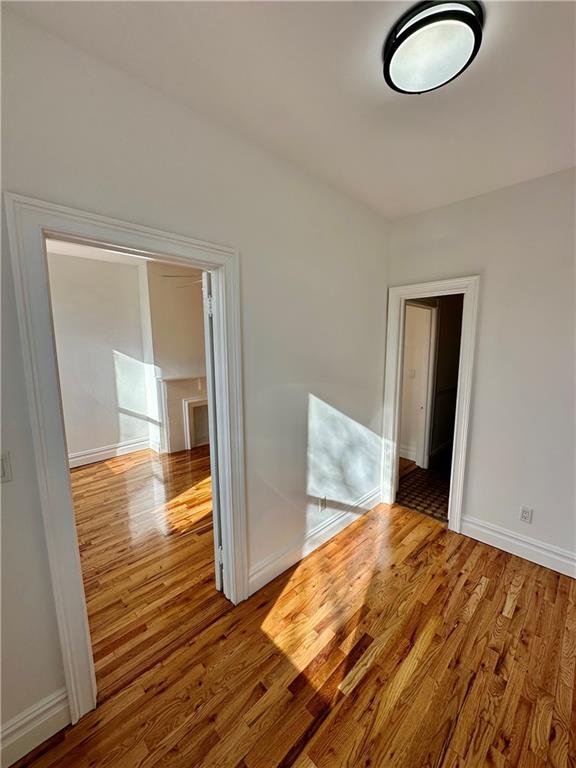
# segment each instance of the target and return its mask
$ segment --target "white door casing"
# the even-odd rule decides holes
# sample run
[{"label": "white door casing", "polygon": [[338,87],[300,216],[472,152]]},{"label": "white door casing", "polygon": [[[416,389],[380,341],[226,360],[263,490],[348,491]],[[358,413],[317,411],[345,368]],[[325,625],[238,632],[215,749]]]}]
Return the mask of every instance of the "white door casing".
[{"label": "white door casing", "polygon": [[389,288],[383,423],[382,474],[382,502],[388,504],[394,503],[398,478],[399,430],[405,307],[407,301],[456,294],[464,294],[460,356],[458,372],[458,384],[448,519],[449,529],[460,532],[471,398],[475,347],[479,284],[479,276],[469,276],[409,285],[398,286]]},{"label": "white door casing", "polygon": [[18,316],[42,513],[71,720],[75,722],[96,705],[96,684],[69,478],[67,451],[53,329],[45,244],[47,236],[120,250],[133,256],[183,264],[210,271],[213,277],[214,337],[214,410],[218,415],[218,461],[224,568],[223,591],[234,604],[246,598],[248,593],[240,319],[239,254],[236,249],[190,238],[6,192],[4,198]]}]

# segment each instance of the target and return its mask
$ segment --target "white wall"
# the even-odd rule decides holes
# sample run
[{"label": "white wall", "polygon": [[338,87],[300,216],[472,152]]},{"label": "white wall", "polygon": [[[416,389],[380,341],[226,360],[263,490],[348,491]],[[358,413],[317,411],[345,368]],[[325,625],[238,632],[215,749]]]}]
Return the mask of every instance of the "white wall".
[{"label": "white wall", "polygon": [[[574,489],[575,456],[574,451],[574,255],[575,201],[573,172],[562,172],[393,223],[389,282],[395,285],[476,273],[481,277],[475,380],[473,389],[468,463],[463,514],[560,548],[576,551],[576,519]],[[535,509],[532,526],[518,520],[521,505]]]},{"label": "white wall", "polygon": [[[289,547],[302,547],[309,530],[328,521],[353,494],[365,495],[379,484],[379,441],[383,387],[387,226],[378,216],[232,134],[204,122],[171,101],[14,16],[3,7],[3,182],[5,189],[191,236],[238,246],[241,253],[242,306],[249,554],[251,567],[274,561]],[[4,701],[6,714],[33,704],[63,682],[52,652],[56,642],[53,613],[43,600],[49,573],[43,556],[26,575],[30,604],[22,608],[21,590],[8,592],[4,606],[14,625],[3,649],[6,667],[17,667],[24,645],[43,635],[45,644],[37,649],[32,666],[9,678]],[[20,520],[16,494],[2,514],[14,516],[4,542],[21,554],[43,541],[28,427],[10,432],[10,446],[16,455],[14,489],[27,482],[28,528]],[[317,447],[339,432],[339,455],[331,457],[329,466],[318,466],[317,454],[312,451],[308,468],[308,417]],[[14,368],[14,409],[26,426],[26,405],[21,369]],[[5,322],[11,354],[17,354],[16,320],[10,305]],[[326,495],[335,503],[323,512],[307,491],[321,492],[330,482]],[[350,466],[346,485],[329,471],[340,462]],[[18,583],[18,562],[5,570],[5,583]]]},{"label": "white wall", "polygon": [[205,376],[204,330],[202,289],[201,280],[202,274],[200,270],[154,262],[146,262],[154,356],[155,365],[160,369],[162,378],[195,378]]},{"label": "white wall", "polygon": [[48,259],[53,315],[67,442],[70,457],[83,463],[86,457],[78,456],[88,453],[96,460],[105,448],[129,446],[139,442],[143,448],[148,441],[148,432],[145,366],[143,356],[138,266],[50,253]]},{"label": "white wall", "polygon": [[[39,511],[39,490],[34,478],[35,467],[31,433],[26,399],[23,395],[23,367],[18,337],[15,333],[15,302],[9,260],[2,257],[2,451],[10,451],[14,479],[1,485],[2,517],[1,557],[2,611],[1,633],[2,650],[1,699],[3,725],[32,705],[63,686],[63,669],[55,615],[55,608],[48,575],[47,551]],[[3,241],[3,253],[7,246]]]},{"label": "white wall", "polygon": [[206,397],[206,372],[204,338],[204,318],[201,270],[156,262],[146,262],[148,302],[153,349],[152,354],[156,373],[163,381],[158,387],[159,397],[163,399],[162,418],[166,423],[164,434],[165,449],[170,452],[184,450],[186,445],[182,397]]}]

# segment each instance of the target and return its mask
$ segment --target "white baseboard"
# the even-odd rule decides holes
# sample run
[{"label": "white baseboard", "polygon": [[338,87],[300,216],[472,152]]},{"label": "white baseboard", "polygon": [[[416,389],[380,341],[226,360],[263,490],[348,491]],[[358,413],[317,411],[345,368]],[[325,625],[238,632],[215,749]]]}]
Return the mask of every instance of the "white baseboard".
[{"label": "white baseboard", "polygon": [[369,492],[355,502],[338,511],[327,520],[307,533],[303,542],[296,542],[286,549],[273,555],[250,569],[249,578],[249,594],[252,595],[266,584],[308,555],[342,530],[368,510],[381,502],[381,489],[377,488]]},{"label": "white baseboard", "polygon": [[108,445],[93,449],[71,453],[69,455],[69,466],[72,468],[105,460],[130,453],[150,448],[150,442],[148,437],[124,441],[114,444]]},{"label": "white baseboard", "polygon": [[563,574],[576,578],[576,553],[565,549],[548,544],[476,518],[464,516],[461,521],[461,533],[475,539]]},{"label": "white baseboard", "polygon": [[71,722],[66,689],[62,688],[2,725],[2,738],[1,761],[2,768],[6,768],[25,755]]},{"label": "white baseboard", "polygon": [[411,447],[407,446],[400,445],[398,452],[399,457],[409,460],[414,461],[416,460],[416,449]]}]

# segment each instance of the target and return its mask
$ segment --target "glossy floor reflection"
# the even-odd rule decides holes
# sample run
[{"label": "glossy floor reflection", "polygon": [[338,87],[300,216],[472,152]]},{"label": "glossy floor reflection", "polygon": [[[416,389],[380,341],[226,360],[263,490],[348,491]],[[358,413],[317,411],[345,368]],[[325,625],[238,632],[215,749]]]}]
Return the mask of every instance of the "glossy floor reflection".
[{"label": "glossy floor reflection", "polygon": [[210,466],[208,446],[162,456],[147,450],[74,469],[71,474],[74,503],[96,670],[99,702],[104,700],[127,685],[171,651],[231,608],[231,604],[214,589],[214,575]]},{"label": "glossy floor reflection", "polygon": [[[18,764],[18,768],[356,768],[464,768],[574,765],[575,755],[573,707],[575,687],[576,584],[574,580],[452,532],[432,518],[397,507],[377,506],[231,611],[212,597],[203,603],[187,603],[183,591],[163,628],[135,638],[135,647],[145,651],[141,637],[157,650],[164,642],[164,655],[153,665],[135,660],[125,647],[119,651],[132,675],[137,665],[144,671],[75,725],[64,730]],[[160,598],[156,594],[149,603],[143,598],[141,621],[153,626]],[[190,534],[172,533],[164,539],[155,531],[150,541],[185,541]],[[225,612],[198,630],[210,612],[219,610]],[[163,559],[168,564],[181,558],[179,550]]]},{"label": "glossy floor reflection", "polygon": [[[454,533],[432,518],[397,507],[380,506],[365,514],[297,565],[198,632],[192,628],[197,614],[184,607],[177,623],[182,636],[167,646],[171,651],[74,726],[67,728],[18,764],[18,768],[341,768],[421,768],[464,768],[574,765],[573,715],[576,625],[576,581]],[[167,629],[176,632],[174,619]]]}]

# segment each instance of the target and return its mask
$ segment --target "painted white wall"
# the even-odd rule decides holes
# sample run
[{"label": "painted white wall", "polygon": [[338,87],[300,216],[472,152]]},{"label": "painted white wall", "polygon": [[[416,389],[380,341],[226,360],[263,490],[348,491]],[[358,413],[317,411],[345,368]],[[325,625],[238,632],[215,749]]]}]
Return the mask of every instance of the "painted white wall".
[{"label": "painted white wall", "polygon": [[[2,451],[10,451],[13,479],[1,486],[2,519],[1,556],[2,611],[1,633],[2,649],[1,691],[2,722],[6,723],[32,705],[63,686],[64,676],[56,622],[54,601],[48,576],[48,558],[39,509],[39,492],[35,477],[35,464],[27,403],[23,393],[23,366],[18,336],[15,332],[15,299],[9,260],[5,256],[2,260]],[[3,254],[7,252],[7,243],[3,240]]]},{"label": "painted white wall", "polygon": [[50,253],[48,259],[53,316],[68,450],[71,457],[87,451],[95,453],[108,447],[148,441],[148,419],[146,395],[146,380],[141,323],[138,266]]},{"label": "painted white wall", "polygon": [[145,305],[147,317],[143,319],[143,328],[149,326],[150,347],[149,354],[155,377],[153,384],[154,398],[161,401],[156,418],[164,423],[164,439],[160,438],[160,430],[151,423],[151,446],[170,452],[186,449],[184,416],[182,397],[206,397],[203,300],[201,270],[158,262],[146,262],[142,267],[146,276],[141,282],[141,304]]},{"label": "painted white wall", "polygon": [[[379,441],[383,387],[387,225],[380,217],[235,135],[197,118],[188,110],[17,17],[3,7],[3,181],[5,189],[183,234],[238,246],[241,253],[242,306],[249,557],[252,568],[292,547],[302,546],[311,529],[329,521],[354,494],[365,495],[379,484]],[[56,640],[53,612],[42,602],[49,579],[44,557],[26,574],[31,603],[22,608],[21,590],[8,592],[4,606],[13,619],[13,639],[3,646],[6,666],[16,667],[25,643],[44,636],[46,648],[37,647],[33,666],[8,679],[4,702],[7,713],[32,705],[64,682],[52,653]],[[12,506],[23,501],[16,494],[2,514],[14,515],[14,528],[5,532],[5,544],[21,554],[43,540],[29,433],[25,428],[11,432],[9,448],[21,458],[14,462],[15,483],[29,485],[28,529]],[[333,477],[329,488],[319,481],[315,463],[308,466],[308,419],[313,423],[315,446],[339,434],[339,454],[330,460],[350,465],[346,484]],[[27,423],[24,385],[19,367],[15,369],[13,410]],[[18,348],[16,319],[11,305],[4,325],[14,354]],[[308,490],[329,495],[335,504],[321,512]],[[17,564],[5,573],[7,583],[17,583]],[[359,449],[367,461],[353,460]],[[36,676],[37,667],[50,670]]]},{"label": "painted white wall", "polygon": [[431,311],[420,307],[406,304],[405,311],[404,343],[400,427],[400,457],[416,460],[419,441],[423,440],[423,433],[425,429],[425,411],[428,377],[428,366],[430,347]]},{"label": "painted white wall", "polygon": [[[574,295],[575,213],[574,172],[566,171],[392,223],[390,282],[397,285],[469,274],[481,274],[475,381],[473,387],[467,476],[464,497],[464,514],[555,546],[576,551],[576,520],[574,486],[574,382]],[[520,506],[531,506],[535,511],[531,526],[519,521]]]},{"label": "painted white wall", "polygon": [[196,378],[205,376],[204,329],[202,287],[201,283],[202,275],[200,270],[154,262],[146,262],[152,335],[155,365],[159,368],[162,378]]}]

